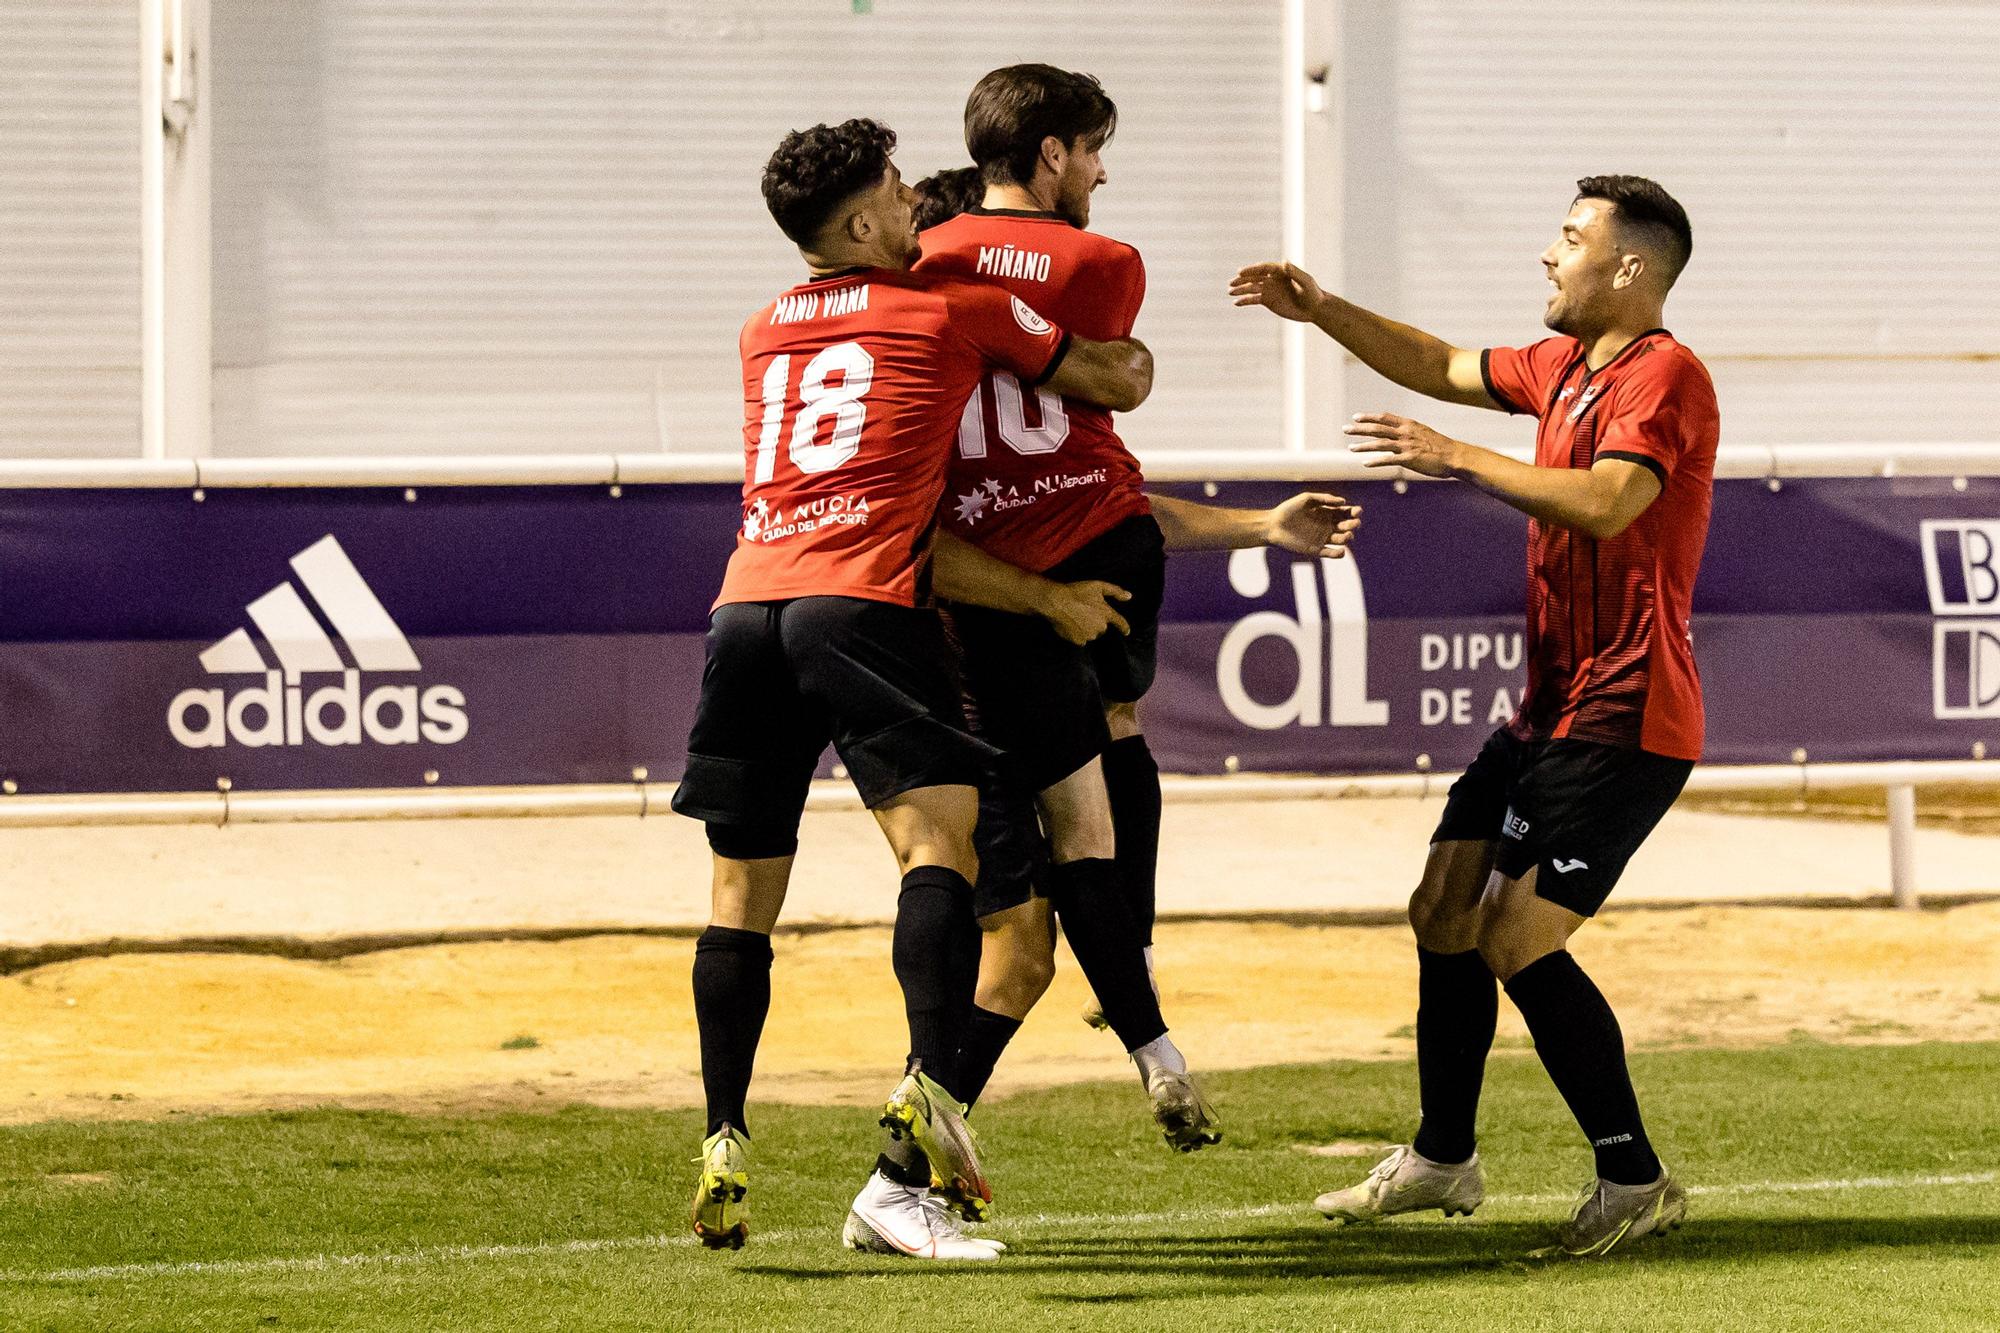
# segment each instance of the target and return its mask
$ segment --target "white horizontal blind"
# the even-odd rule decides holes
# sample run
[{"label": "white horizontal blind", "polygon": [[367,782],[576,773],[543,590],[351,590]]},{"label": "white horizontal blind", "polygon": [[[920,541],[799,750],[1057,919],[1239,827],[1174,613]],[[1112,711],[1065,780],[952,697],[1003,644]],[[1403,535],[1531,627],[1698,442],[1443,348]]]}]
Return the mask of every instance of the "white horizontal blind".
[{"label": "white horizontal blind", "polygon": [[[1726,443],[1996,440],[2000,429],[2000,6],[1935,0],[1676,0],[1675,4],[1580,6],[1541,0],[1350,0],[1343,63],[1348,167],[1346,284],[1353,298],[1466,345],[1525,342],[1544,335],[1538,320],[1547,289],[1536,257],[1554,236],[1580,175],[1624,171],[1658,178],[1689,208],[1696,240],[1694,257],[1668,305],[1668,325],[1706,360],[1718,382]],[[1520,441],[1526,428],[1485,414],[1424,405],[1356,366],[1346,376],[1348,408],[1406,407],[1483,439]]]},{"label": "white horizontal blind", "polygon": [[1042,60],[1099,74],[1122,111],[1092,225],[1141,247],[1152,289],[1138,329],[1159,357],[1158,390],[1129,430],[1139,448],[1277,445],[1280,366],[1276,321],[1229,309],[1223,288],[1238,263],[1278,248],[1280,7],[1277,1],[1107,0],[1085,6],[1053,0],[873,0],[761,0],[727,5],[676,0],[323,0],[316,4],[215,0],[212,74],[215,108],[216,451],[218,455],[739,449],[741,413],[735,339],[743,317],[802,273],[794,252],[767,217],[757,187],[762,162],[788,128],[870,114],[898,129],[906,177],[963,162],[962,101],[979,74],[1013,60]]},{"label": "white horizontal blind", "polygon": [[138,453],[141,392],[139,29],[137,0],[7,0],[0,7],[0,47],[7,71],[0,81],[0,457],[132,456]]}]

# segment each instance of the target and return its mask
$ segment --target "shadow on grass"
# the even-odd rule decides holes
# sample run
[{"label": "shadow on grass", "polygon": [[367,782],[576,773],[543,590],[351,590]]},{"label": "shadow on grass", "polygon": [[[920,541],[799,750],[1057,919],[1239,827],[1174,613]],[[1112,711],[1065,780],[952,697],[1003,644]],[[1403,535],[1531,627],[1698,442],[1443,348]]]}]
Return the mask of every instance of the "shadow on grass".
[{"label": "shadow on grass", "polygon": [[[1103,1304],[1235,1294],[1280,1280],[1323,1279],[1355,1284],[1429,1284],[1461,1278],[1650,1267],[1778,1261],[1846,1253],[1919,1249],[1936,1258],[1956,1249],[1984,1259],[1983,1251],[2000,1249],[2000,1215],[1908,1219],[1843,1217],[1699,1220],[1668,1237],[1643,1239],[1622,1255],[1596,1265],[1531,1261],[1526,1255],[1552,1240],[1548,1225],[1527,1223],[1390,1226],[1345,1230],[1299,1227],[1239,1237],[1138,1236],[1127,1240],[1055,1232],[1017,1240],[996,1265],[931,1265],[884,1259],[882,1269],[966,1278],[1031,1282],[1059,1275],[1149,1279],[1145,1288],[1119,1291],[1040,1291],[1033,1299],[1072,1304]],[[765,1263],[743,1265],[738,1271],[790,1282],[842,1279],[872,1269],[807,1267]]]}]

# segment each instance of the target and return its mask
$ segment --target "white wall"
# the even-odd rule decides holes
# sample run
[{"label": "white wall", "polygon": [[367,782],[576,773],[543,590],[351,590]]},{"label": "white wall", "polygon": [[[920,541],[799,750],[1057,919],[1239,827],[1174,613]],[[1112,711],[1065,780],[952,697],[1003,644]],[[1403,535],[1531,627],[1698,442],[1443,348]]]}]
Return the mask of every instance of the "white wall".
[{"label": "white wall", "polygon": [[[1128,432],[1141,451],[1279,443],[1281,367],[1277,322],[1225,305],[1226,275],[1280,247],[1283,0],[874,0],[869,14],[839,0],[215,0],[203,110],[214,130],[215,453],[226,454],[728,450],[738,446],[733,341],[739,318],[797,272],[755,191],[758,165],[782,131],[817,119],[873,112],[900,129],[907,174],[958,162],[962,94],[985,68],[1030,57],[1099,72],[1125,113],[1096,222],[1147,253],[1154,290],[1139,330],[1160,352],[1160,390]],[[1325,112],[1341,149],[1308,157],[1314,198],[1343,201],[1308,221],[1311,250],[1337,238],[1341,259],[1320,266],[1351,297],[1470,345],[1538,337],[1539,254],[1581,174],[1616,169],[1657,176],[1690,207],[1698,243],[1668,320],[1716,371],[1729,443],[2000,440],[2000,5],[1969,0],[1682,0],[1643,6],[1579,7],[1538,0],[1303,0],[1341,38]],[[0,24],[13,75],[0,85],[0,457],[137,453],[139,407],[138,0],[8,0]],[[1333,445],[1339,410],[1402,407],[1479,440],[1520,441],[1525,423],[1414,402],[1349,363],[1310,425],[1313,445]]]},{"label": "white wall", "polygon": [[[1546,288],[1536,258],[1554,236],[1579,176],[1616,171],[1650,175],[1671,189],[1691,213],[1696,251],[1668,306],[1668,325],[1709,363],[1719,386],[1725,443],[2000,440],[2000,90],[2000,5],[1949,0],[1675,0],[1667,4],[1578,6],[1541,0],[1349,0],[1344,50],[1346,285],[1349,296],[1470,346],[1535,339]],[[1528,424],[1426,404],[1426,419],[1481,439],[1528,440]],[[1343,384],[1349,410],[1417,408],[1417,401],[1353,366]]]},{"label": "white wall", "polygon": [[0,457],[135,456],[139,450],[140,372],[140,211],[138,0],[7,0],[0,12],[0,50],[6,58],[0,84]]},{"label": "white wall", "polygon": [[762,163],[786,129],[867,113],[898,129],[906,177],[965,161],[959,126],[965,93],[989,67],[1034,58],[1098,73],[1122,111],[1093,223],[1143,249],[1153,280],[1139,334],[1153,343],[1161,365],[1157,394],[1133,436],[1152,446],[1279,443],[1279,336],[1269,320],[1230,317],[1223,287],[1240,259],[1278,248],[1280,12],[1276,3],[1211,4],[1200,0],[1100,0],[1087,6],[1036,0],[880,0],[866,16],[831,0],[721,4],[628,0],[552,5],[469,0],[216,0],[215,19],[216,454],[732,450],[742,447],[736,333],[744,316],[803,273],[757,193]]}]

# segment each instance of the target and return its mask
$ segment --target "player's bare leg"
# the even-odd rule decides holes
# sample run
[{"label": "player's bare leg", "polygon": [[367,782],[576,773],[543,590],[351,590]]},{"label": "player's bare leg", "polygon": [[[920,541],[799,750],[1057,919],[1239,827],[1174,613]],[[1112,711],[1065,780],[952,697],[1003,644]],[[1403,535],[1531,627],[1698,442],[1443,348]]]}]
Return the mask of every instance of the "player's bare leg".
[{"label": "player's bare leg", "polygon": [[1331,1220],[1353,1223],[1428,1209],[1469,1215],[1483,1200],[1483,1180],[1474,1137],[1477,1105],[1497,1019],[1497,985],[1478,949],[1481,900],[1496,850],[1489,840],[1445,840],[1431,844],[1423,876],[1408,905],[1419,954],[1419,1007],[1416,1024],[1422,1121],[1413,1143],[1397,1147],[1358,1185],[1320,1195],[1315,1204]]},{"label": "player's bare leg", "polygon": [[1170,1145],[1187,1152],[1221,1140],[1214,1114],[1187,1070],[1185,1059],[1170,1039],[1147,973],[1139,935],[1117,884],[1114,830],[1099,759],[1095,759],[1041,792],[1038,799],[1051,847],[1050,900],[1079,964],[1105,1008],[1107,1020],[1137,1065],[1156,1118]]},{"label": "player's bare leg", "polygon": [[1495,872],[1480,903],[1480,950],[1523,1015],[1544,1065],[1595,1151],[1597,1181],[1553,1246],[1540,1253],[1550,1257],[1597,1257],[1643,1235],[1663,1233],[1680,1225],[1686,1213],[1686,1195],[1660,1162],[1648,1141],[1626,1065],[1622,1032],[1605,998],[1566,949],[1568,940],[1587,918],[1536,894],[1539,865],[1515,880]]},{"label": "player's bare leg", "polygon": [[[794,857],[786,855],[741,859],[716,853],[713,858],[711,921],[697,942],[693,980],[708,1117],[707,1133],[698,1162],[701,1168],[691,1210],[693,1230],[709,1248],[740,1248],[748,1236],[748,1139],[744,1108],[756,1051],[769,1006],[770,938],[785,898]],[[712,838],[733,850],[752,850],[765,835],[712,830]]]},{"label": "player's bare leg", "polygon": [[1055,973],[1053,912],[1047,898],[1031,898],[1025,902],[981,917],[982,947],[974,1006],[959,1054],[959,1073],[964,1101],[971,1106],[981,1096],[1001,1055],[1024,1019],[1049,988]]}]

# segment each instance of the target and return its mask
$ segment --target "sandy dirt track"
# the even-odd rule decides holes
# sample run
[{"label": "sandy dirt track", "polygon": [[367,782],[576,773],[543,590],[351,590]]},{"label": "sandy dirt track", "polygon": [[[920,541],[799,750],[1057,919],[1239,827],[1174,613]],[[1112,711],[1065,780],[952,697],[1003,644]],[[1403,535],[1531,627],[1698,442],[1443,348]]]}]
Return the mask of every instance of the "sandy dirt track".
[{"label": "sandy dirt track", "polygon": [[[500,942],[389,950],[325,963],[218,954],[131,954],[53,964],[0,979],[0,1123],[325,1104],[419,1108],[564,1104],[683,1105],[699,1100],[687,939],[609,935],[558,942]],[[2000,902],[1935,912],[1711,906],[1609,913],[1580,936],[1575,951],[1605,986],[1633,1045],[1752,1044],[1810,1036],[1832,1040],[2000,1039]],[[1157,941],[1170,1022],[1193,1059],[1210,1068],[1409,1053],[1416,967],[1406,928],[1211,922],[1163,925]],[[755,1095],[771,1101],[859,1101],[880,1097],[900,1059],[902,1022],[883,928],[867,927],[779,936],[773,1002]],[[1126,1074],[1116,1043],[1077,1021],[1085,992],[1067,957],[1056,985],[1001,1065],[994,1091]],[[1502,1004],[1501,1048],[1526,1045],[1517,1017]]]},{"label": "sandy dirt track", "polygon": [[[396,823],[7,829],[0,842],[0,949],[125,939],[288,937],[312,939],[493,930],[700,926],[708,911],[708,853],[699,824],[669,817],[412,821]],[[1170,803],[1163,823],[1160,904],[1165,913],[1400,912],[1417,877],[1443,801],[1430,798]],[[1784,817],[1749,818],[1700,808],[1691,800],[1671,813],[1628,868],[1613,902],[1735,901],[1886,895],[1889,863],[1886,832],[1880,823]],[[863,812],[810,814],[785,919],[789,922],[887,922],[894,910],[894,866],[873,821]],[[1993,820],[1919,829],[1916,856],[1920,885],[1934,895],[2000,892],[2000,827]],[[1920,810],[1948,809],[1928,795]]]}]

